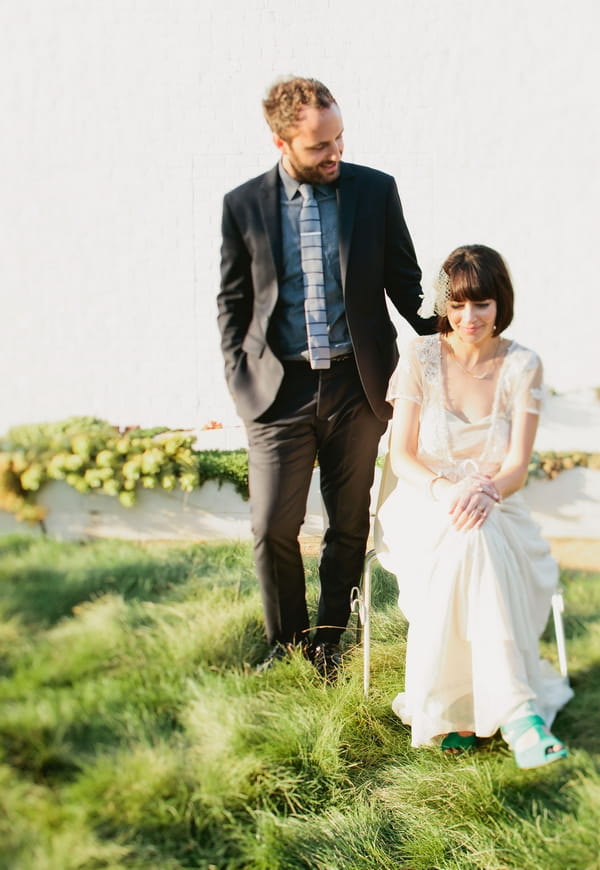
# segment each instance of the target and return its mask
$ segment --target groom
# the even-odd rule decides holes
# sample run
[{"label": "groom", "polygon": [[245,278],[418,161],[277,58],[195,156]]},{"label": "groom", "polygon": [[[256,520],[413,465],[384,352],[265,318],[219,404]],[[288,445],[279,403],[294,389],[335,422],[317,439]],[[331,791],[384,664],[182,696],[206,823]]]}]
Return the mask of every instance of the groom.
[{"label": "groom", "polygon": [[[294,78],[274,84],[262,105],[280,157],[277,166],[228,193],[223,200],[221,286],[218,296],[218,317],[227,384],[247,431],[249,447],[249,477],[255,561],[261,588],[269,651],[260,671],[289,655],[294,644],[300,644],[323,676],[332,677],[340,663],[339,639],[348,622],[350,589],[359,582],[369,529],[369,500],[378,445],[392,410],[385,400],[388,379],[397,362],[396,332],[386,309],[385,294],[419,334],[435,332],[435,322],[419,318],[421,276],[393,177],[372,169],[343,162],[343,125],[340,109],[328,88],[314,79]],[[320,594],[315,635],[310,643],[304,572],[298,540],[315,460],[319,462],[321,491],[328,518],[320,559]]]}]

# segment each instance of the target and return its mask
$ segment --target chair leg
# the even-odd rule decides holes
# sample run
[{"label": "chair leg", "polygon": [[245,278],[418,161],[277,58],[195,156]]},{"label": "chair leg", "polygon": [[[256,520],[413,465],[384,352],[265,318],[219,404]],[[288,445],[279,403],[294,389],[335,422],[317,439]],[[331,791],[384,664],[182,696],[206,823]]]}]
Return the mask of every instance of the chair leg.
[{"label": "chair leg", "polygon": [[351,611],[358,613],[357,643],[360,643],[362,633],[363,655],[363,684],[364,696],[368,699],[370,680],[370,641],[371,637],[370,626],[372,564],[377,557],[375,550],[371,549],[366,553],[361,583],[361,587],[354,587],[351,592]]},{"label": "chair leg", "polygon": [[568,678],[568,669],[563,620],[564,602],[562,591],[560,590],[553,594],[551,601],[554,622],[554,626],[559,664],[561,674],[565,679]]},{"label": "chair leg", "polygon": [[[361,644],[362,636],[362,626],[363,600],[361,586],[354,586],[351,590],[350,595],[350,613],[357,613],[357,618],[355,630],[355,645],[358,646]],[[361,578],[361,584],[362,586],[362,576]]]}]

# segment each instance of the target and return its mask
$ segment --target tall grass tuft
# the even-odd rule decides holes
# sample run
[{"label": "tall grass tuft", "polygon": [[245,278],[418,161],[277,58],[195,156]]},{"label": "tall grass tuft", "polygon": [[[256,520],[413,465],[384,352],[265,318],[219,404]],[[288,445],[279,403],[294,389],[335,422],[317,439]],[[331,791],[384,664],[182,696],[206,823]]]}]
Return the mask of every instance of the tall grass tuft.
[{"label": "tall grass tuft", "polygon": [[[12,536],[0,540],[0,868],[8,870],[91,870],[125,868],[152,870],[438,870],[600,870],[600,574],[564,573],[568,651],[576,697],[557,718],[555,731],[572,749],[568,760],[539,770],[519,771],[499,737],[484,741],[477,752],[458,758],[445,758],[436,749],[412,750],[409,731],[391,712],[390,701],[403,685],[406,624],[396,607],[396,581],[382,571],[375,571],[371,695],[363,698],[361,652],[349,630],[344,676],[335,687],[325,685],[300,653],[261,677],[252,670],[265,651],[260,600],[249,546],[242,544],[139,544],[111,541],[66,543]],[[313,616],[318,595],[316,561],[307,558],[308,596]],[[556,659],[551,631],[543,639],[544,654]]]}]

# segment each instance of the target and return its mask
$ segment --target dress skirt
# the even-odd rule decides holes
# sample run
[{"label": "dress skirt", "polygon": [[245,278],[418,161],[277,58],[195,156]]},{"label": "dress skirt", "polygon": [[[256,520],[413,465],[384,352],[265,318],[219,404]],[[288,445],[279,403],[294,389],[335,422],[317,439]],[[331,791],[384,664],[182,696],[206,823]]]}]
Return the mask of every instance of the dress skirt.
[{"label": "dress skirt", "polygon": [[434,745],[449,731],[473,731],[480,737],[492,736],[524,701],[533,701],[548,726],[573,693],[566,680],[539,656],[538,641],[548,619],[552,596],[558,585],[558,568],[520,493],[514,494],[495,507],[481,528],[458,532],[449,520],[448,507],[398,480],[389,487],[390,468],[386,465],[375,529],[375,545],[380,563],[398,578],[399,604],[409,623],[405,680],[405,690],[394,699],[393,710],[412,730],[412,746]]}]

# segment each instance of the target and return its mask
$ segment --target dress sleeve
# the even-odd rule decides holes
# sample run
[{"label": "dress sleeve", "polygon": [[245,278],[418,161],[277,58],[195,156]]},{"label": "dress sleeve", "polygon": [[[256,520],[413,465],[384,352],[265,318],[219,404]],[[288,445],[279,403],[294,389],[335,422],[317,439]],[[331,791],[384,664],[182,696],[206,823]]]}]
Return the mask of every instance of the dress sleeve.
[{"label": "dress sleeve", "polygon": [[524,356],[522,368],[514,386],[515,391],[514,396],[513,407],[515,412],[539,414],[541,409],[543,394],[543,368],[540,358],[532,351],[528,351]]},{"label": "dress sleeve", "polygon": [[395,370],[390,379],[386,396],[386,400],[392,404],[399,399],[405,399],[421,405],[423,401],[422,371],[417,352],[419,339],[415,339],[407,348],[404,354],[402,354]]}]

